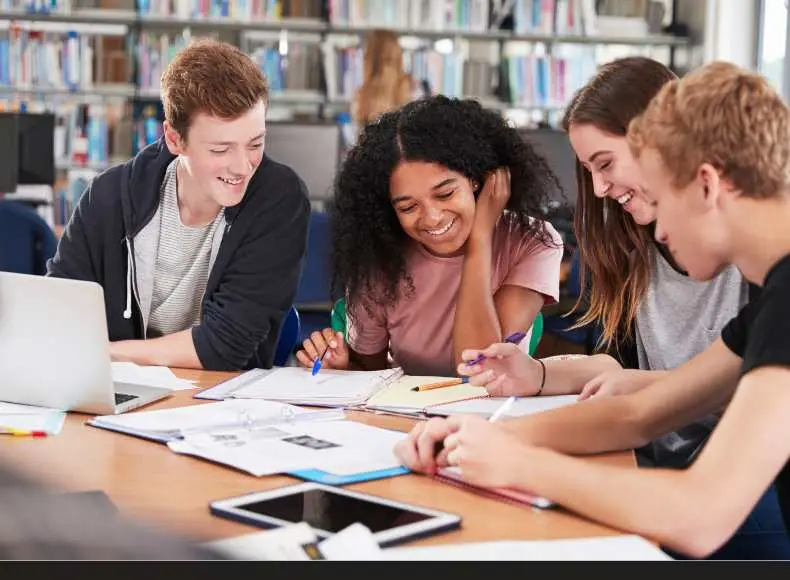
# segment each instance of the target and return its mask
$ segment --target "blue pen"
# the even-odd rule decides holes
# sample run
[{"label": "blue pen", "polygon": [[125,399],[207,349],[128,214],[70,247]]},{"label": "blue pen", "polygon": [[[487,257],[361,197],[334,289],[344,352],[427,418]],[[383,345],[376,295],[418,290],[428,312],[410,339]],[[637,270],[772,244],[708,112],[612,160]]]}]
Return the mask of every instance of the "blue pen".
[{"label": "blue pen", "polygon": [[[518,344],[525,338],[527,333],[522,331],[520,331],[512,334],[505,338],[503,342]],[[466,363],[467,366],[471,366],[482,363],[487,357],[481,354]]]},{"label": "blue pen", "polygon": [[324,352],[319,358],[315,360],[311,371],[311,375],[316,376],[322,367],[322,363],[323,359],[329,350],[329,346],[328,345]]}]

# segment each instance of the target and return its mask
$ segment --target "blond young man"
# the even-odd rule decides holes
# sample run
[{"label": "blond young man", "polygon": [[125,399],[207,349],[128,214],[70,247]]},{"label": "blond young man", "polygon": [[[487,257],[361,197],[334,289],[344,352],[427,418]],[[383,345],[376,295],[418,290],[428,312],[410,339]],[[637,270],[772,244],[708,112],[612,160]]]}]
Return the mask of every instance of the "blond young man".
[{"label": "blond young man", "polygon": [[268,90],[266,80],[250,58],[235,47],[211,39],[192,42],[175,57],[162,76],[162,97],[165,113],[164,136],[129,161],[97,176],[83,196],[48,267],[48,275],[99,282],[103,285],[112,359],[155,365],[226,370],[271,366],[282,322],[295,295],[306,245],[309,204],[304,184],[291,169],[264,155]]},{"label": "blond young man", "polygon": [[[467,480],[481,486],[522,488],[549,497],[573,511],[626,531],[644,535],[671,549],[697,558],[711,554],[737,530],[766,489],[775,482],[785,521],[790,521],[790,340],[790,214],[790,111],[762,76],[723,63],[713,63],[665,86],[643,115],[633,121],[628,135],[657,211],[656,236],[695,280],[709,280],[730,263],[736,265],[748,280],[762,287],[761,297],[744,308],[707,350],[647,388],[632,394],[590,400],[528,418],[495,424],[464,415],[419,426],[396,451],[406,465],[430,472],[443,463],[458,466]],[[724,406],[728,409],[696,462],[686,470],[628,469],[591,464],[569,456],[636,447]],[[501,366],[517,359],[501,344],[483,351]],[[480,385],[489,379],[485,369],[472,380]],[[435,442],[444,441],[444,450],[434,459]],[[466,360],[479,353],[467,352]]]}]

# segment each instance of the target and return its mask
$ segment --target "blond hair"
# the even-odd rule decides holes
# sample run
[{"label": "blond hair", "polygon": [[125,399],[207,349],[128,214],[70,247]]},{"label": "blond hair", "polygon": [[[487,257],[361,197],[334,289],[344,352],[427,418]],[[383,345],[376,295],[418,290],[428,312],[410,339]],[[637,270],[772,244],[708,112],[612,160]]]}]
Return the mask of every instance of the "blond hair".
[{"label": "blond hair", "polygon": [[768,197],[790,189],[790,110],[764,76],[724,62],[714,62],[666,85],[653,100],[644,113],[630,123],[628,135],[629,143],[636,157],[646,148],[654,149],[671,175],[673,187],[681,189],[694,179],[700,166],[705,163],[712,165],[744,195],[754,197]]},{"label": "blond hair", "polygon": [[397,109],[411,100],[412,86],[412,78],[403,71],[403,52],[396,34],[390,31],[378,29],[370,32],[365,39],[363,83],[355,95],[352,110],[354,121],[360,125],[376,119],[383,113]]},{"label": "blond hair", "polygon": [[177,54],[163,73],[161,79],[161,92],[165,118],[182,139],[186,139],[190,124],[196,113],[201,112],[223,119],[232,120],[240,117],[261,102],[266,103],[268,99],[268,86],[265,77],[249,56],[233,45],[208,38],[202,38],[192,42]]}]

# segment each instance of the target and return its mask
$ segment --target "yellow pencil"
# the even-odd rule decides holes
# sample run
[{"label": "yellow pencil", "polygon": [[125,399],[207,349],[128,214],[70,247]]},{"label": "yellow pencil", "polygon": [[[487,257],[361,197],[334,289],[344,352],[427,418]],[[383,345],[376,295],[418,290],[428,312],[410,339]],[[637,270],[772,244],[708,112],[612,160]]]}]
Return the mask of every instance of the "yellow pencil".
[{"label": "yellow pencil", "polygon": [[422,385],[410,389],[413,391],[425,391],[434,389],[454,386],[466,383],[469,380],[466,378],[458,378]]}]

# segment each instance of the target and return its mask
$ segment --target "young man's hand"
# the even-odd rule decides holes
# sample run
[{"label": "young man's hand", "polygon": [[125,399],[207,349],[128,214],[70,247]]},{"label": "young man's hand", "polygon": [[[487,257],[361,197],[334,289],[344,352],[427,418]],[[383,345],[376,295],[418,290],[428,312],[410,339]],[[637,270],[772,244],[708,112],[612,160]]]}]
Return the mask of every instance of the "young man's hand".
[{"label": "young man's hand", "polygon": [[628,369],[606,371],[585,384],[579,396],[579,400],[589,399],[593,396],[600,397],[621,395],[635,392],[642,389],[656,380],[663,374],[659,372]]},{"label": "young man's hand", "polygon": [[[467,350],[462,353],[462,358],[465,362],[458,365],[457,372],[462,376],[469,376],[472,385],[485,387],[490,395],[495,397],[512,396],[529,396],[537,394],[541,384],[543,371],[539,362],[535,360],[519,349],[517,345],[510,343],[496,343],[481,351],[477,350]],[[478,364],[471,365],[467,363],[481,355],[485,357],[483,361]]]},{"label": "young man's hand", "polygon": [[464,481],[483,487],[496,488],[516,487],[519,482],[518,474],[525,460],[527,447],[513,435],[503,429],[500,424],[490,422],[478,416],[468,415],[457,415],[449,418],[447,428],[450,433],[444,441],[444,448],[447,454],[446,459],[448,464],[459,469]]},{"label": "young man's hand", "polygon": [[326,328],[321,331],[313,332],[310,337],[303,342],[303,350],[299,350],[296,354],[296,358],[301,365],[307,368],[312,368],[315,360],[322,357],[322,368],[345,370],[350,367],[350,356],[348,347],[341,332],[336,332],[330,328]]},{"label": "young man's hand", "polygon": [[426,422],[418,422],[405,439],[397,443],[394,449],[394,453],[401,463],[411,470],[428,474],[434,474],[438,468],[447,467],[447,451],[441,448],[441,444],[447,436],[451,433],[449,420],[442,418],[433,418]]}]

